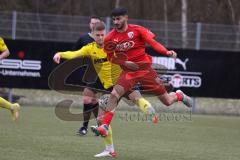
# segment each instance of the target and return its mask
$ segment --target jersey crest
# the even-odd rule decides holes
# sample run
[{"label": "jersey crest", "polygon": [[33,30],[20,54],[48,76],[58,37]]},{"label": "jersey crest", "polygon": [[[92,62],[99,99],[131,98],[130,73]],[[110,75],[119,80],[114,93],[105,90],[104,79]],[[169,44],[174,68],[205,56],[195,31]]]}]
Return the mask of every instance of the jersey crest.
[{"label": "jersey crest", "polygon": [[134,32],[128,32],[127,34],[130,39],[132,39],[134,36]]}]

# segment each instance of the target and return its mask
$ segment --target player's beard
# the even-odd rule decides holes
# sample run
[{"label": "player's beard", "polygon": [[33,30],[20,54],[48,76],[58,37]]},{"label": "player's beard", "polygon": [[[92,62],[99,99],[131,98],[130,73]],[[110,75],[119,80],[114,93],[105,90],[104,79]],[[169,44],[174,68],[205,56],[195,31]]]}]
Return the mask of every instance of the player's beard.
[{"label": "player's beard", "polygon": [[118,30],[123,30],[124,29],[124,25],[125,23],[123,21],[122,23],[116,24],[115,23],[115,28]]}]

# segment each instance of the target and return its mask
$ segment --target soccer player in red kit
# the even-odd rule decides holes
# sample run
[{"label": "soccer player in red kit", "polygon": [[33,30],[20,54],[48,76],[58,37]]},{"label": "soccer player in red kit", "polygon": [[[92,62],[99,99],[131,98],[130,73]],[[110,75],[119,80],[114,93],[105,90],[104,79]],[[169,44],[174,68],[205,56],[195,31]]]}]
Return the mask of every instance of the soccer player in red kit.
[{"label": "soccer player in red kit", "polygon": [[163,83],[157,75],[156,71],[151,68],[152,63],[151,58],[145,51],[145,45],[148,44],[156,51],[161,54],[169,57],[176,58],[177,56],[176,52],[172,50],[168,50],[154,39],[155,35],[150,31],[143,27],[138,25],[128,24],[128,19],[127,10],[124,8],[115,8],[111,14],[112,20],[115,28],[106,36],[105,41],[104,48],[108,55],[109,60],[114,63],[119,64],[123,70],[118,80],[111,93],[107,106],[108,110],[105,114],[103,120],[103,125],[99,126],[97,130],[102,136],[106,136],[108,133],[108,127],[113,117],[115,108],[117,107],[118,100],[128,91],[132,89],[135,84],[140,83],[144,90],[143,90],[157,95],[160,101],[167,106],[169,106],[176,102],[181,101],[188,107],[192,107],[192,99],[181,91],[179,90],[175,92],[167,93]]}]

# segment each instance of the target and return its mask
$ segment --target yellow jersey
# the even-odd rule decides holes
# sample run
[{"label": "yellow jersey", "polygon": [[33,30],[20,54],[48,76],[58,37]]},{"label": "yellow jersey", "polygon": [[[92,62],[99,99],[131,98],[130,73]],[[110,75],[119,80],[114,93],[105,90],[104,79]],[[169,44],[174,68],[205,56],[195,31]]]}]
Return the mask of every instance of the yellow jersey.
[{"label": "yellow jersey", "polygon": [[0,53],[1,53],[8,49],[2,37],[0,37]]},{"label": "yellow jersey", "polygon": [[119,65],[114,64],[108,61],[107,59],[107,55],[104,51],[103,48],[98,47],[96,43],[97,42],[93,42],[89,44],[76,51],[72,51],[60,52],[60,57],[64,59],[71,59],[82,56],[89,56],[101,82],[104,88],[107,89],[114,85],[116,82],[122,70]]}]

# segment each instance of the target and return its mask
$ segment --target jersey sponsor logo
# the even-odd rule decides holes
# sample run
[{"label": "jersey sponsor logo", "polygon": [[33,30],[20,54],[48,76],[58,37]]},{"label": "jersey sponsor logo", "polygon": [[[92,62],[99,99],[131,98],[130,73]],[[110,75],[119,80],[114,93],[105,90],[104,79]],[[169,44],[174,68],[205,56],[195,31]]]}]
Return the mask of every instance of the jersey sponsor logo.
[{"label": "jersey sponsor logo", "polygon": [[107,58],[102,58],[98,59],[94,59],[94,64],[103,63],[108,61]]},{"label": "jersey sponsor logo", "polygon": [[117,46],[117,43],[112,41],[108,41],[110,42],[106,42],[104,45],[104,50],[108,52],[114,52]]},{"label": "jersey sponsor logo", "polygon": [[[202,73],[200,72],[196,72],[188,71],[188,68],[189,58],[182,59],[178,58],[175,61],[173,58],[163,57],[153,57],[153,64],[158,64],[153,66],[160,74],[164,74],[160,77],[165,81],[171,83],[175,88],[186,87],[198,88],[201,87],[202,83],[202,79],[201,77]],[[160,67],[165,66],[167,69],[167,71],[165,71],[161,72],[162,68]]]},{"label": "jersey sponsor logo", "polygon": [[0,61],[0,74],[4,75],[5,76],[13,76],[30,77],[41,77],[40,72],[39,72],[41,69],[41,61],[33,60],[28,60],[10,59],[3,59],[1,60]]},{"label": "jersey sponsor logo", "polygon": [[116,49],[118,51],[127,51],[132,48],[133,48],[135,44],[134,41],[127,41],[117,44]]}]

